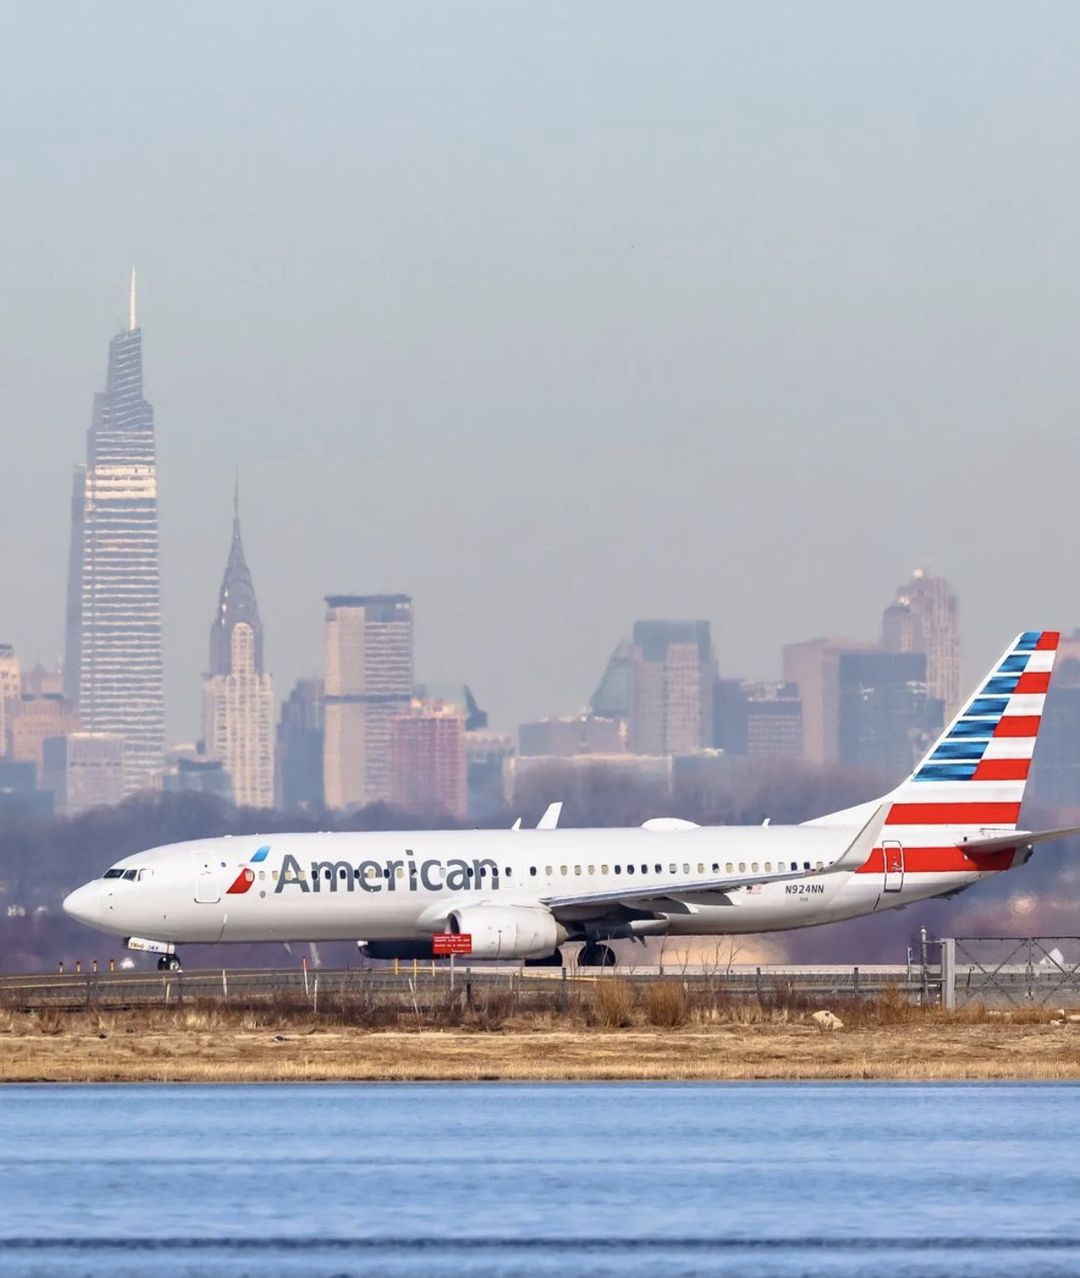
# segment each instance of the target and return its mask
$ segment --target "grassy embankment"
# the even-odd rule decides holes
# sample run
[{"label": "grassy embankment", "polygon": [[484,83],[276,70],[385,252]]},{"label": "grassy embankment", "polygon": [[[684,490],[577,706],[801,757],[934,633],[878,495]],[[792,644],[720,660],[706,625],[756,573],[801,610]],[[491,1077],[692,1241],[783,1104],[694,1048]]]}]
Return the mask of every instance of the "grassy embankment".
[{"label": "grassy embankment", "polygon": [[999,1013],[976,1006],[954,1014],[912,1006],[898,997],[828,1004],[844,1021],[843,1029],[823,1030],[809,1018],[816,1005],[798,998],[736,1002],[719,991],[686,991],[678,981],[639,986],[605,979],[566,1004],[487,989],[468,1006],[460,996],[429,1007],[351,994],[323,1003],[316,1013],[306,1001],[285,998],[242,1004],[192,1003],[172,1007],[69,1011],[0,1009],[0,1081],[550,1080],[919,1079],[1080,1079],[1080,1024],[1050,1025],[1057,1012],[1037,1009]]}]

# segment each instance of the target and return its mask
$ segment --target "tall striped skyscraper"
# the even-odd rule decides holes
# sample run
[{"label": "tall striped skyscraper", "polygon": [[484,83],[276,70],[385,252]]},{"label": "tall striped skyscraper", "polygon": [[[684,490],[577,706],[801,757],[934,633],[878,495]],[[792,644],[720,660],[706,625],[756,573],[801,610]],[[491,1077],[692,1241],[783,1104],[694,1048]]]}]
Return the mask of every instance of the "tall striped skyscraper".
[{"label": "tall striped skyscraper", "polygon": [[77,469],[75,480],[65,663],[73,687],[76,670],[80,720],[85,731],[116,733],[124,740],[124,787],[128,794],[148,784],[163,764],[164,736],[155,437],[152,406],[143,398],[141,332],[136,320],[135,278],[132,272],[129,326],[110,341],[106,389],[95,396],[85,468]]}]

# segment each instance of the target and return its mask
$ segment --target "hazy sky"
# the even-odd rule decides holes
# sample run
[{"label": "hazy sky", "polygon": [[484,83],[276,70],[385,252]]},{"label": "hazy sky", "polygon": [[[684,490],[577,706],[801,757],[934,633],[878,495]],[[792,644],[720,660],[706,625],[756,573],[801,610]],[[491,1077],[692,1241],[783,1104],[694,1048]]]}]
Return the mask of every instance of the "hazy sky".
[{"label": "hazy sky", "polygon": [[210,622],[228,546],[233,471],[240,466],[244,529],[278,691],[321,666],[322,595],[400,589],[415,595],[418,677],[468,680],[498,726],[581,707],[612,646],[638,616],[709,616],[726,674],[778,675],[780,642],[826,632],[871,637],[894,587],[926,559],[951,578],[961,597],[968,677],[1019,628],[1080,625],[1076,555],[1080,403],[1080,7],[1066,3],[643,3],[113,4],[5,5],[0,30],[0,421],[2,428],[0,631],[28,662],[61,649],[71,467],[83,458],[92,394],[103,382],[107,341],[126,313],[127,268],[139,265],[147,385],[158,427],[167,690],[171,736],[195,734]]}]

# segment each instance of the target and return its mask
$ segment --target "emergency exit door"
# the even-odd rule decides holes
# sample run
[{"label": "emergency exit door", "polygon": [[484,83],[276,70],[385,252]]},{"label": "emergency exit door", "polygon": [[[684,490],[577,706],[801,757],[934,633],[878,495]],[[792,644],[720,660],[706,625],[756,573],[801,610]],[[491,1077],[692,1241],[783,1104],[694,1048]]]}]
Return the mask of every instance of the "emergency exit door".
[{"label": "emergency exit door", "polygon": [[898,841],[888,840],[883,842],[884,868],[884,892],[897,892],[902,889],[904,876],[904,852],[902,844]]},{"label": "emergency exit door", "polygon": [[194,902],[206,904],[217,903],[220,899],[220,882],[218,872],[205,866],[197,876]]}]

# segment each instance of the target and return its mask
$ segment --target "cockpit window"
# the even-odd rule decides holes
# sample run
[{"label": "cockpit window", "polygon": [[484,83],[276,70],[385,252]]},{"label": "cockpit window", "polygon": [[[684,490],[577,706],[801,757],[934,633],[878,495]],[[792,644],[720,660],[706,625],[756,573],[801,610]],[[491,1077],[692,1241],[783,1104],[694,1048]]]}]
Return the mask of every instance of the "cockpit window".
[{"label": "cockpit window", "polygon": [[122,877],[126,880],[133,881],[137,878],[138,871],[134,869],[129,869],[123,873]]},{"label": "cockpit window", "polygon": [[107,879],[113,879],[123,877],[124,873],[123,869],[118,867],[113,867],[106,871],[102,878]]}]

